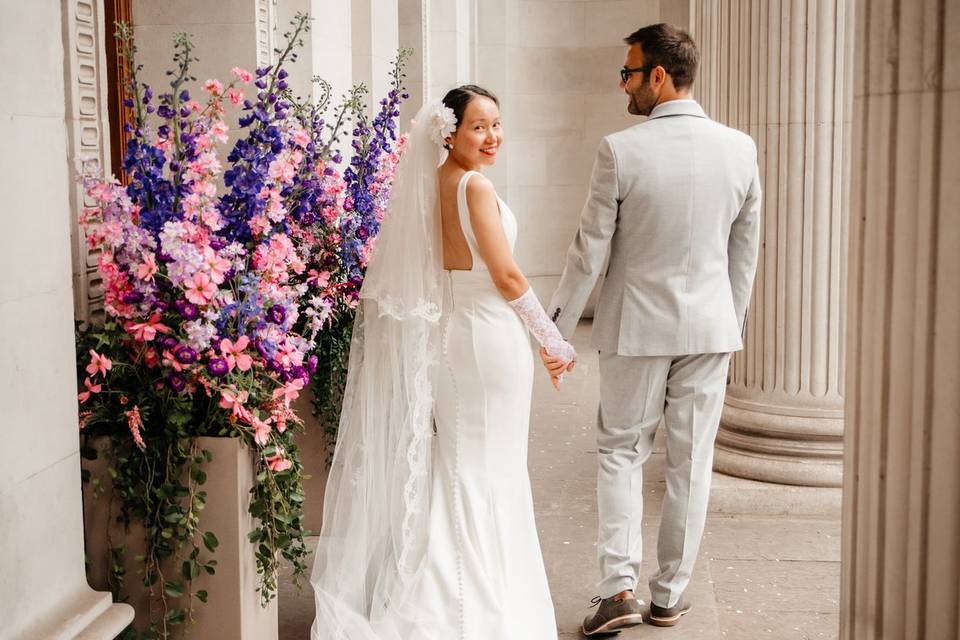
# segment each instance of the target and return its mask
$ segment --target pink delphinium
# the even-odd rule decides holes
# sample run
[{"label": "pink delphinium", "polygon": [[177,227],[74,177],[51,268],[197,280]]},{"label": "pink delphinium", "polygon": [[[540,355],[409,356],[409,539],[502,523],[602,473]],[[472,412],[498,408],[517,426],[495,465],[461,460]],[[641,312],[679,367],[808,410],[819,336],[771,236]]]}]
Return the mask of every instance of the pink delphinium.
[{"label": "pink delphinium", "polygon": [[209,79],[203,84],[203,89],[208,92],[215,96],[221,96],[223,93],[223,87],[222,83],[218,80],[214,79]]},{"label": "pink delphinium", "polygon": [[141,430],[143,426],[142,418],[138,406],[134,406],[131,410],[125,412],[128,423],[128,427],[135,443],[141,450],[145,450],[146,446],[141,434]]},{"label": "pink delphinium", "polygon": [[233,67],[231,71],[241,82],[245,83],[250,83],[253,79],[253,74],[245,69],[238,67]]}]

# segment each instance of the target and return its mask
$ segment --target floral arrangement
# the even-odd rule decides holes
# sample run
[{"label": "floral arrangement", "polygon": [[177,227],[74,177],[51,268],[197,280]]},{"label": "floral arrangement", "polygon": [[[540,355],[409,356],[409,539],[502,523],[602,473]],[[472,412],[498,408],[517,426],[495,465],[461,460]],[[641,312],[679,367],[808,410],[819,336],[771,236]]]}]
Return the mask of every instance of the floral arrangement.
[{"label": "floral arrangement", "polygon": [[[332,326],[344,326],[357,301],[364,268],[380,224],[403,142],[395,135],[398,106],[404,98],[401,69],[408,52],[398,55],[392,90],[371,122],[365,114],[365,87],[355,87],[334,111],[330,124],[324,118],[330,102],[330,86],[322,83],[319,101],[299,103],[288,86],[284,64],[293,61],[310,18],[301,14],[296,18],[274,65],[250,71],[234,67],[232,81],[207,80],[198,99],[188,89],[194,47],[186,34],[176,35],[170,90],[156,96],[139,78],[130,26],[118,25],[127,77],[125,105],[132,116],[123,164],[127,185],[85,167],[83,179],[89,203],[80,220],[103,281],[105,321],[78,333],[81,427],[85,434],[111,436],[111,480],[121,522],[142,521],[147,541],[141,578],[161,604],[147,635],[167,637],[170,627],[191,618],[195,600],[206,601],[207,593],[190,589],[200,571],[215,572],[216,535],[199,527],[208,452],[198,448],[195,436],[219,435],[239,437],[253,452],[256,476],[249,509],[257,524],[249,536],[256,557],[263,603],[275,596],[281,557],[292,565],[295,579],[306,572],[303,514],[302,468],[294,435],[303,422],[290,407],[321,365],[316,350]],[[224,158],[221,148],[228,141],[227,108],[239,108],[239,138]],[[336,147],[352,122],[352,157],[346,170]],[[118,598],[124,577],[119,569],[111,577]],[[178,567],[177,575],[164,575],[164,566]]]}]

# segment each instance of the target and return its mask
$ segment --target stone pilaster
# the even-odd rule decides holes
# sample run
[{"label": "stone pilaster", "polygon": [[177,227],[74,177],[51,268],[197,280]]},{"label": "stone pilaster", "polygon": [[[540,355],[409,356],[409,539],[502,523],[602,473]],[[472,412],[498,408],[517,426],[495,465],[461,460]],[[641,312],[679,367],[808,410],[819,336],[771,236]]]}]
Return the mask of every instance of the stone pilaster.
[{"label": "stone pilaster", "polygon": [[[72,155],[100,154],[98,74],[102,71],[101,36],[104,27],[100,3],[92,0],[71,0],[61,3],[16,3],[5,6],[0,28],[0,52],[6,62],[0,76],[5,98],[0,105],[0,172],[9,188],[4,201],[4,232],[0,242],[0,354],[0,400],[4,414],[4,438],[0,458],[0,636],[14,640],[77,638],[104,640],[116,637],[133,618],[133,610],[125,604],[114,604],[109,593],[91,590],[85,577],[73,325],[70,213],[74,200]],[[80,308],[88,308],[87,289],[82,289]]]},{"label": "stone pilaster", "polygon": [[733,359],[725,409],[717,442],[715,469],[724,473],[771,482],[818,486],[840,486],[842,469],[844,343],[847,219],[845,214],[849,131],[850,1],[816,0],[732,0],[723,3],[696,0],[690,20],[703,57],[695,94],[713,119],[748,132],[756,141],[764,197],[762,245],[743,349]]},{"label": "stone pilaster", "polygon": [[958,638],[960,592],[960,370],[960,58],[960,6],[944,0],[876,0],[857,3],[854,82],[854,113],[848,335],[847,409],[845,434],[841,638],[871,640]]}]

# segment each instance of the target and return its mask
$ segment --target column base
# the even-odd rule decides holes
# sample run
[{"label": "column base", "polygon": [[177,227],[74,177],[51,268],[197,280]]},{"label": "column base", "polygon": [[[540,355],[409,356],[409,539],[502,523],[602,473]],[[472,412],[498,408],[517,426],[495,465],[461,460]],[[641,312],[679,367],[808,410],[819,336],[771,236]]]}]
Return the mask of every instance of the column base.
[{"label": "column base", "polygon": [[716,471],[739,477],[773,483],[817,487],[838,487],[842,486],[843,430],[842,409],[791,407],[753,402],[728,396],[716,442],[714,467]]},{"label": "column base", "polygon": [[114,640],[134,619],[134,610],[130,605],[112,602],[110,593],[98,592],[88,588],[69,603],[48,613],[48,618],[56,616],[56,620],[43,620],[35,624],[19,638],[23,640]]}]

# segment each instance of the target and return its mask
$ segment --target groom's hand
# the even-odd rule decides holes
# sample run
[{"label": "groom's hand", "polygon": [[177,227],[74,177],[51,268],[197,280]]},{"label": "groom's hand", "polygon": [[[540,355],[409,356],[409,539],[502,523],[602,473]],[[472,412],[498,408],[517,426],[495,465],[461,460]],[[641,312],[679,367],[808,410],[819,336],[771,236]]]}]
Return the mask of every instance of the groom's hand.
[{"label": "groom's hand", "polygon": [[539,351],[543,363],[551,378],[551,382],[556,389],[559,389],[562,375],[566,372],[574,371],[575,361],[567,362],[560,358],[550,355],[542,346]]}]

